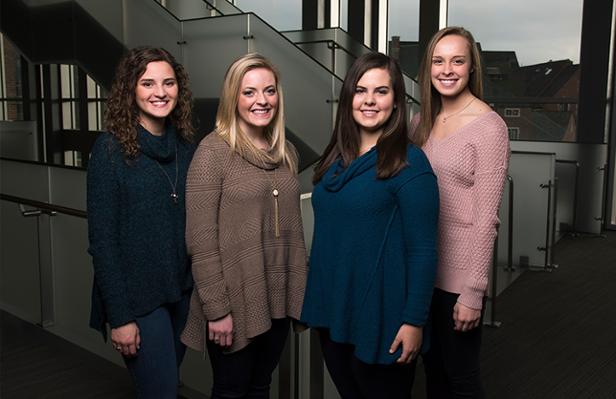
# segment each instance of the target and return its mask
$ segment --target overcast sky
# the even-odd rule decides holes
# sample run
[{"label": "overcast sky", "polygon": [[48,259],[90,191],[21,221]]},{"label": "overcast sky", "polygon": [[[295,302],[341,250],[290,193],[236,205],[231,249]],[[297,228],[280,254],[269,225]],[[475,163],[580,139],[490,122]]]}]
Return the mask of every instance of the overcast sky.
[{"label": "overcast sky", "polygon": [[[448,25],[462,25],[471,31],[484,50],[501,51],[515,51],[520,65],[530,65],[550,60],[569,59],[579,63],[582,5],[583,0],[449,0],[449,14]],[[255,12],[279,30],[301,29],[301,0],[235,0],[235,4],[242,10]],[[419,7],[419,0],[389,0],[389,36],[398,35],[404,40],[418,41]],[[341,0],[341,18],[346,16],[346,2],[351,0]],[[345,28],[347,24],[343,23],[341,27]]]}]

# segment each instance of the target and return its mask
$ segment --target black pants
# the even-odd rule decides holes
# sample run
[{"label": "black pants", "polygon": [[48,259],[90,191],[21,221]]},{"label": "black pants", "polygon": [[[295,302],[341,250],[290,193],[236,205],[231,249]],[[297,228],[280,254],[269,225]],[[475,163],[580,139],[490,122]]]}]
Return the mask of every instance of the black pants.
[{"label": "black pants", "polygon": [[409,399],[414,379],[416,360],[407,365],[394,364],[390,365],[367,364],[357,359],[353,354],[354,346],[349,344],[343,344],[332,341],[329,336],[329,330],[320,328],[319,332],[322,349],[327,368],[342,399]]},{"label": "black pants", "polygon": [[207,347],[213,371],[213,383],[211,399],[233,398],[268,399],[269,395],[272,374],[278,363],[286,341],[289,329],[289,319],[274,319],[270,330],[254,338],[248,346],[236,352],[227,354],[223,352],[222,348],[211,341],[207,339]]},{"label": "black pants", "polygon": [[480,375],[481,322],[478,327],[466,332],[454,331],[453,309],[459,294],[450,293],[436,288],[433,295],[431,308],[432,330],[430,348],[423,357],[426,376],[427,399],[471,398],[476,399],[484,398]]}]

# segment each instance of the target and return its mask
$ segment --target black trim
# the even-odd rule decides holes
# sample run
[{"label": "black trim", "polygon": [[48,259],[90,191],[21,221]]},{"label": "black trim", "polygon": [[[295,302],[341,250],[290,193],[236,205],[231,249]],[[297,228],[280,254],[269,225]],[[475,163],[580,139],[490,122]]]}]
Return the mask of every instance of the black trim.
[{"label": "black trim", "polygon": [[2,193],[0,193],[0,200],[12,202],[24,205],[31,206],[43,210],[60,213],[87,219],[87,212],[85,211],[53,204],[48,203],[24,198],[10,195]]},{"label": "black trim", "polygon": [[83,167],[74,166],[45,162],[19,159],[7,157],[0,157],[0,160],[5,161],[15,162],[29,164],[49,167],[53,167],[63,169],[86,171],[87,169]]}]

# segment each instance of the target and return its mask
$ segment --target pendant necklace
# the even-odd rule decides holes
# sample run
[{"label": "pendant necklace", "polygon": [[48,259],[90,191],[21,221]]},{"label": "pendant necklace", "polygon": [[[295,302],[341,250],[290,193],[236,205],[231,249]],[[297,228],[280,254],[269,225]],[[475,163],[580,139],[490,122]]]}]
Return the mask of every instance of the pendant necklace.
[{"label": "pendant necklace", "polygon": [[477,98],[475,97],[473,97],[464,107],[457,111],[451,114],[446,116],[444,114],[442,117],[442,123],[446,123],[447,120],[452,117],[460,113],[470,106],[472,102]]},{"label": "pendant necklace", "polygon": [[174,203],[177,204],[178,202],[179,196],[177,193],[178,170],[178,158],[177,154],[178,152],[176,143],[175,150],[175,181],[173,182],[168,174],[161,165],[159,161],[155,159],[156,163],[167,179],[172,189],[170,196]]},{"label": "pendant necklace", "polygon": [[277,167],[273,169],[273,180],[269,179],[268,172],[262,169],[268,179],[270,183],[271,193],[274,203],[274,217],[275,237],[278,238],[280,237],[279,216],[279,203],[278,199],[279,195],[279,191],[276,187],[276,179]]}]

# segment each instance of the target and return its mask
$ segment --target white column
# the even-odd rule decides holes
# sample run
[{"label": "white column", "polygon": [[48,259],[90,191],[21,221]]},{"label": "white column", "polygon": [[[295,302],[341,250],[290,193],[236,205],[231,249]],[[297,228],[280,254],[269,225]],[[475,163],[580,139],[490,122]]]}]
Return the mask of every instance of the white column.
[{"label": "white column", "polygon": [[447,26],[448,26],[448,0],[438,0],[440,1],[439,10],[439,29],[441,29]]},{"label": "white column", "polygon": [[378,9],[378,33],[377,48],[379,52],[386,54],[388,50],[388,0],[379,0]]}]

